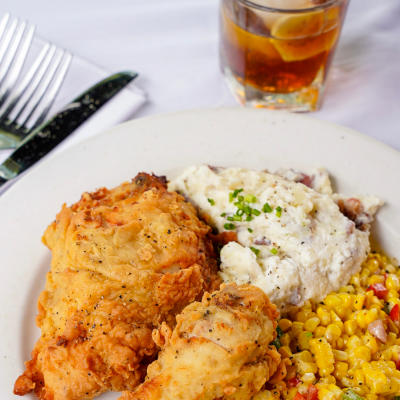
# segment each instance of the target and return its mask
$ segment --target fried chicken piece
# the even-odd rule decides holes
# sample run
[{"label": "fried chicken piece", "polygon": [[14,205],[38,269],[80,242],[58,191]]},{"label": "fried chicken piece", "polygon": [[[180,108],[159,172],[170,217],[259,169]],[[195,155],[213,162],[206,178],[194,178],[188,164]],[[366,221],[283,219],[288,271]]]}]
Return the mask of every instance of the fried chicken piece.
[{"label": "fried chicken piece", "polygon": [[167,191],[164,179],[141,173],[132,182],[123,184],[111,190],[101,189],[93,193],[84,193],[79,202],[70,207],[64,206],[54,221],[47,229],[42,240],[52,252],[52,262],[45,289],[39,297],[37,323],[42,333],[32,353],[32,360],[26,363],[26,371],[16,380],[13,393],[20,395],[33,391],[42,400],[74,400],[89,399],[107,390],[132,390],[145,378],[147,364],[154,360],[158,349],[152,338],[152,330],[164,322],[172,327],[175,323],[175,315],[191,302],[200,298],[205,290],[212,290],[220,285],[211,241],[207,238],[209,227],[199,220],[193,206],[176,193]]},{"label": "fried chicken piece", "polygon": [[187,400],[240,399],[247,400],[257,393],[275,372],[280,364],[280,356],[275,347],[269,345],[276,335],[276,319],[278,315],[275,306],[270,303],[267,296],[255,286],[230,284],[221,286],[220,290],[203,296],[202,302],[195,302],[186,307],[177,318],[177,325],[171,334],[165,324],[155,335],[160,343],[165,342],[157,360],[148,367],[146,381],[133,392],[125,392],[119,400]]}]

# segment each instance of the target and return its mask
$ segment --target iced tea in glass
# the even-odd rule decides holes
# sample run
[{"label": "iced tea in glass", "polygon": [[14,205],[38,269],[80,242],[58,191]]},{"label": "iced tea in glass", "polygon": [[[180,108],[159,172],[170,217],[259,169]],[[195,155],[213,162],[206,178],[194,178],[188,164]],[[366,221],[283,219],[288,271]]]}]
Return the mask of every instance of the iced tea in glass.
[{"label": "iced tea in glass", "polygon": [[310,111],[318,109],[321,103],[325,80],[337,45],[349,0],[221,0],[220,19],[220,48],[221,68],[233,92],[241,103],[261,107],[288,109],[294,111]]}]

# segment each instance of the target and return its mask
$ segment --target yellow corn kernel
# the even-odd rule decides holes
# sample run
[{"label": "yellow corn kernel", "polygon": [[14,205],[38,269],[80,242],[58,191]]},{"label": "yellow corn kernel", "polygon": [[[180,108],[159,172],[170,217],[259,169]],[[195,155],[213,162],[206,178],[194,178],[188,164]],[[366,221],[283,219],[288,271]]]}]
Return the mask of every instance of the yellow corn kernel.
[{"label": "yellow corn kernel", "polygon": [[338,296],[340,300],[340,308],[336,309],[339,310],[343,310],[343,312],[342,313],[337,311],[340,317],[342,318],[350,311],[351,311],[353,304],[353,296],[347,293],[340,293]]},{"label": "yellow corn kernel", "polygon": [[310,340],[310,349],[312,353],[315,357],[316,363],[318,367],[320,375],[323,376],[327,376],[334,371],[334,357],[332,349],[329,343],[323,338],[318,339],[314,338]]},{"label": "yellow corn kernel", "polygon": [[352,276],[349,283],[352,285],[354,285],[356,287],[360,287],[360,275],[358,274],[354,274],[356,275]]},{"label": "yellow corn kernel", "polygon": [[398,291],[400,288],[400,280],[398,276],[394,274],[388,274],[387,278],[386,279],[386,287],[390,290]]},{"label": "yellow corn kernel", "polygon": [[399,295],[398,290],[393,289],[389,289],[386,299],[388,300],[386,301],[395,302],[399,299]]},{"label": "yellow corn kernel", "polygon": [[368,311],[369,310],[364,309],[359,311],[358,311],[356,315],[356,321],[358,325],[361,329],[365,329],[366,328],[368,324],[366,318]]},{"label": "yellow corn kernel", "polygon": [[290,344],[290,335],[287,333],[283,334],[280,338],[280,342],[282,346],[289,346]]},{"label": "yellow corn kernel", "polygon": [[360,369],[358,369],[354,371],[353,376],[353,384],[357,386],[361,386],[364,385],[365,381],[364,380],[364,374],[362,370]]},{"label": "yellow corn kernel", "polygon": [[309,348],[309,341],[312,336],[312,332],[302,331],[298,337],[298,344],[301,350],[308,350]]},{"label": "yellow corn kernel", "polygon": [[319,382],[325,384],[335,384],[336,382],[336,378],[332,375],[327,375],[329,376],[325,376],[321,378],[320,378]]},{"label": "yellow corn kernel", "polygon": [[313,313],[311,309],[307,308],[305,309],[303,309],[296,314],[296,317],[297,321],[303,322],[303,323],[307,321],[307,320],[313,316]]},{"label": "yellow corn kernel", "polygon": [[338,337],[340,338],[336,339],[336,348],[340,350],[341,350],[345,347],[345,343],[343,338],[342,337]]},{"label": "yellow corn kernel", "polygon": [[365,300],[366,296],[363,294],[359,294],[355,295],[355,298],[353,302],[353,309],[356,310],[360,310],[362,309],[365,302]]},{"label": "yellow corn kernel", "polygon": [[334,384],[329,384],[318,383],[316,386],[318,390],[318,396],[319,400],[341,400],[343,395],[342,391],[339,387]]},{"label": "yellow corn kernel", "polygon": [[315,330],[318,326],[320,322],[320,319],[317,317],[312,317],[307,320],[304,325],[304,329],[308,330],[306,331],[314,332]]},{"label": "yellow corn kernel", "polygon": [[355,287],[354,287],[351,285],[346,285],[348,286],[344,286],[339,289],[340,294],[341,293],[345,293],[352,294],[355,292]]},{"label": "yellow corn kernel", "polygon": [[379,269],[380,268],[380,264],[376,259],[372,258],[369,260],[368,260],[366,265],[369,271],[373,273]]},{"label": "yellow corn kernel", "polygon": [[303,375],[306,373],[314,373],[314,375],[317,371],[317,366],[313,360],[313,359],[310,352],[308,351],[302,351],[302,352],[294,354],[293,356],[293,360],[296,367],[296,370],[300,373],[298,374]]},{"label": "yellow corn kernel", "polygon": [[392,345],[396,344],[397,335],[393,332],[389,332],[387,335],[387,340],[386,344],[388,345]]},{"label": "yellow corn kernel", "polygon": [[327,308],[323,306],[319,306],[317,309],[317,315],[320,320],[320,323],[325,326],[327,326],[331,321],[330,314]]},{"label": "yellow corn kernel", "polygon": [[372,393],[380,394],[381,393],[390,392],[390,377],[387,377],[383,371],[379,367],[375,362],[370,363],[364,363],[362,366],[366,383],[366,384]]},{"label": "yellow corn kernel", "polygon": [[331,323],[336,324],[342,329],[343,327],[343,323],[341,319],[335,311],[331,311],[330,313],[331,317]]},{"label": "yellow corn kernel", "polygon": [[283,357],[287,358],[292,356],[292,353],[290,349],[287,345],[282,345],[278,350],[282,357]]},{"label": "yellow corn kernel", "polygon": [[347,352],[335,349],[333,349],[333,353],[336,360],[341,361],[346,361],[348,360],[348,356]]},{"label": "yellow corn kernel", "polygon": [[379,349],[378,343],[375,337],[374,337],[369,333],[368,333],[362,337],[362,340],[365,345],[370,349],[372,354],[375,354]]},{"label": "yellow corn kernel", "polygon": [[376,283],[383,283],[385,278],[384,277],[383,275],[373,275],[368,278],[368,285],[372,285]]},{"label": "yellow corn kernel", "polygon": [[365,361],[367,362],[371,360],[371,350],[366,346],[362,345],[357,347],[356,347],[351,350],[349,358],[351,360],[358,360]]},{"label": "yellow corn kernel", "polygon": [[314,373],[310,372],[309,373],[305,373],[305,374],[300,377],[302,378],[300,378],[303,383],[307,385],[314,384],[316,382],[316,378]]},{"label": "yellow corn kernel", "polygon": [[299,390],[295,387],[288,389],[287,400],[292,400],[295,396]]},{"label": "yellow corn kernel", "polygon": [[333,310],[337,307],[336,306],[340,304],[340,299],[337,294],[333,293],[332,293],[327,296],[326,297],[324,301],[325,305],[326,306],[328,310]]},{"label": "yellow corn kernel", "polygon": [[350,336],[355,334],[358,327],[356,321],[352,320],[348,320],[344,322],[344,329],[346,333]]},{"label": "yellow corn kernel", "polygon": [[374,308],[373,308],[369,310],[368,310],[365,315],[365,322],[367,325],[372,322],[378,319],[378,309]]},{"label": "yellow corn kernel", "polygon": [[348,369],[348,365],[346,362],[338,361],[337,363],[336,361],[334,375],[335,375],[337,379],[341,380],[342,378],[346,377]]},{"label": "yellow corn kernel", "polygon": [[288,319],[284,318],[284,319],[279,320],[278,325],[282,330],[283,332],[287,332],[291,327],[292,326],[292,322]]},{"label": "yellow corn kernel", "polygon": [[331,342],[337,339],[341,336],[342,331],[337,325],[333,324],[329,324],[326,329],[325,336],[326,339],[330,342]]},{"label": "yellow corn kernel", "polygon": [[302,322],[296,321],[292,323],[292,329],[291,327],[292,337],[297,338],[299,335],[303,330],[304,323]]},{"label": "yellow corn kernel", "polygon": [[322,326],[318,326],[314,332],[314,336],[317,337],[323,337],[325,334],[326,328]]},{"label": "yellow corn kernel", "polygon": [[380,360],[381,359],[388,361],[392,360],[392,348],[390,347],[381,352]]},{"label": "yellow corn kernel", "polygon": [[385,270],[392,274],[396,273],[397,272],[397,268],[393,265],[389,263],[385,265]]},{"label": "yellow corn kernel", "polygon": [[354,335],[350,336],[347,342],[347,347],[351,349],[351,348],[355,348],[361,345],[362,344],[361,340],[358,336]]}]

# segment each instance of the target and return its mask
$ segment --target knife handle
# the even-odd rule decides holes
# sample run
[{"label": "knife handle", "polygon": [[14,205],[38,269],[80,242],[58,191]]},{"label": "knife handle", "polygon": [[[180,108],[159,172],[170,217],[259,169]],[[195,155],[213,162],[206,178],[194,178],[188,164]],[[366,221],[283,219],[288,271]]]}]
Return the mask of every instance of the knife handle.
[{"label": "knife handle", "polygon": [[[27,169],[47,154],[77,128],[97,111],[103,105],[118,92],[137,76],[137,73],[127,71],[115,74],[107,78],[95,85],[75,99],[65,107],[47,122],[37,128],[24,139],[16,150],[11,155],[0,167],[0,177],[8,181]],[[2,183],[0,180],[0,187]]]}]

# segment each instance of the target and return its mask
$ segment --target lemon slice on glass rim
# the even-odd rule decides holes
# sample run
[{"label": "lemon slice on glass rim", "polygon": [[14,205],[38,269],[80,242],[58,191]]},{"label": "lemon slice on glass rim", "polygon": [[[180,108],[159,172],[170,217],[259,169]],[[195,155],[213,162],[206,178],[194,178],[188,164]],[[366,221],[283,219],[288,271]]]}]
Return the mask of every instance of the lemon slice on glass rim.
[{"label": "lemon slice on glass rim", "polygon": [[336,7],[326,11],[320,10],[307,13],[293,14],[283,15],[276,19],[271,27],[271,41],[281,56],[284,61],[288,62],[305,60],[325,51],[330,50],[336,42],[339,31],[339,11]]}]

